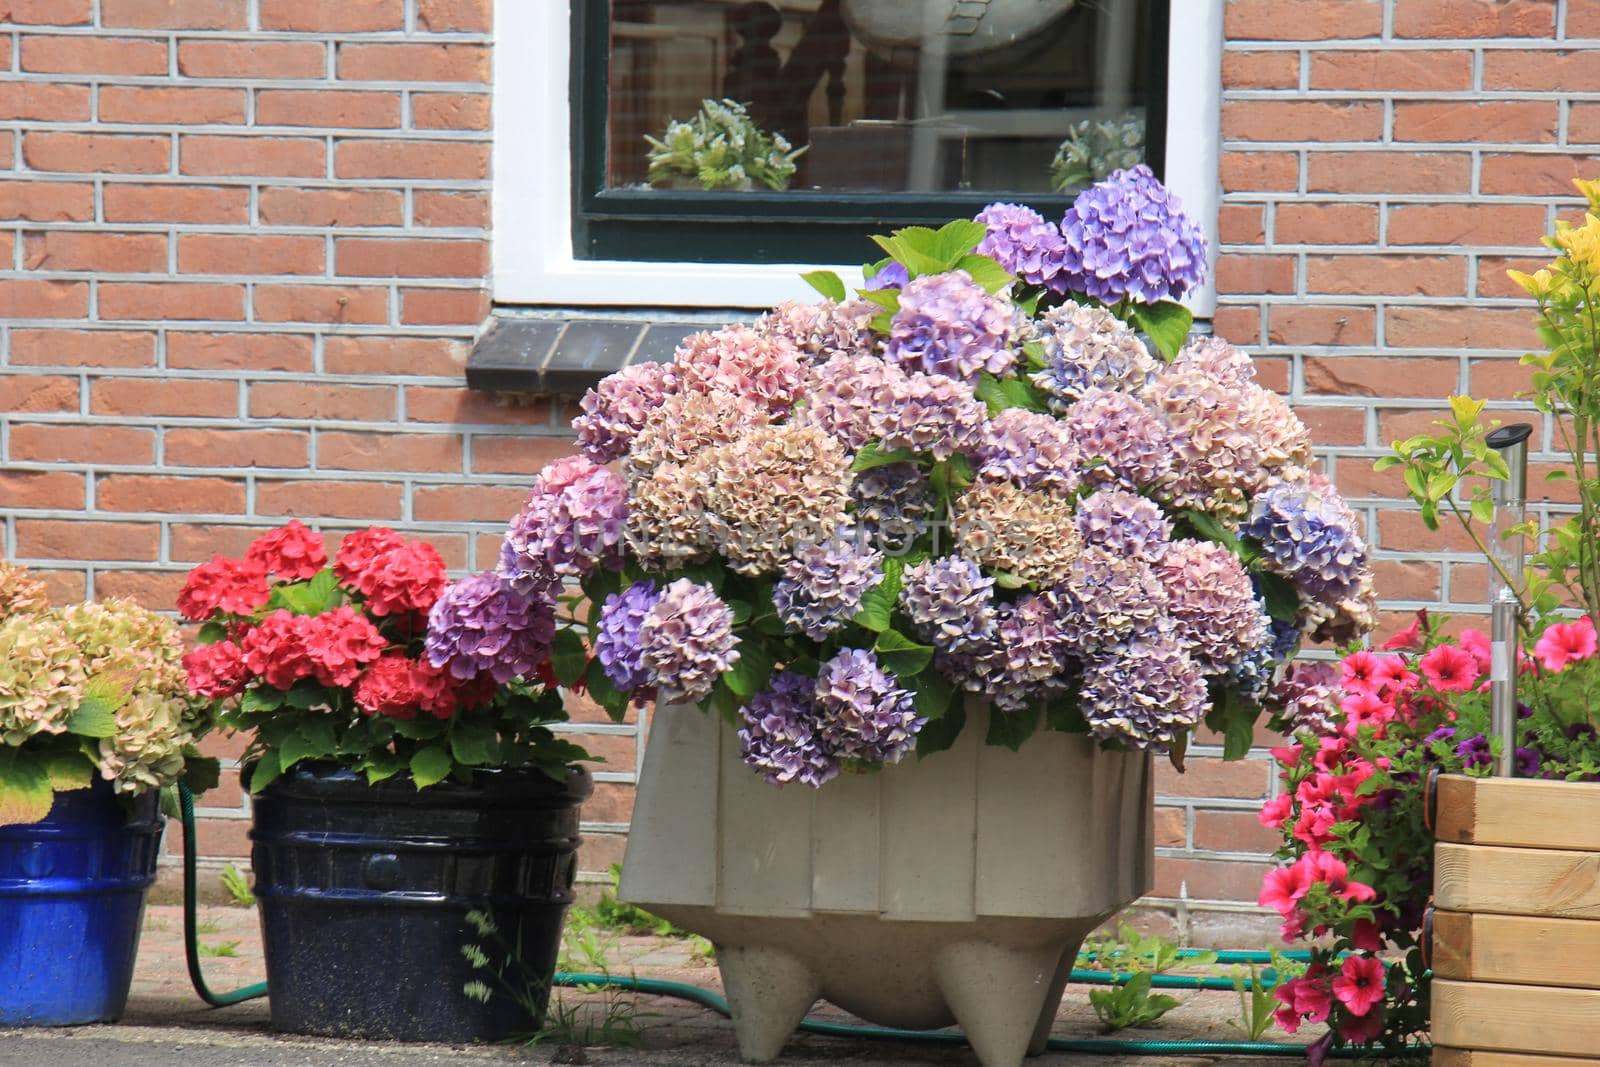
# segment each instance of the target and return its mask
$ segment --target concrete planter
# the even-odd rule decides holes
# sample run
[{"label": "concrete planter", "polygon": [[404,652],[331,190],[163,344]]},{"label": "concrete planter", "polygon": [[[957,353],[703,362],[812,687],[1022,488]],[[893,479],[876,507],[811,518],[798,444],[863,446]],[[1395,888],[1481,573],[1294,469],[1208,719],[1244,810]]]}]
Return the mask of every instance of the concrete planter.
[{"label": "concrete planter", "polygon": [[974,705],[958,745],[923,761],[912,757],[877,774],[843,776],[820,789],[770,786],[741,763],[736,733],[716,716],[688,707],[663,707],[652,725],[622,877],[620,896],[714,941],[743,1057],[753,1062],[772,1061],[819,996],[877,1024],[922,1030],[960,1024],[985,1067],[1016,1067],[1030,1050],[1041,1051],[1084,935],[1151,888],[1153,778],[1148,755],[1101,751],[1085,736],[1038,732],[1017,753],[983,744],[990,711]]}]

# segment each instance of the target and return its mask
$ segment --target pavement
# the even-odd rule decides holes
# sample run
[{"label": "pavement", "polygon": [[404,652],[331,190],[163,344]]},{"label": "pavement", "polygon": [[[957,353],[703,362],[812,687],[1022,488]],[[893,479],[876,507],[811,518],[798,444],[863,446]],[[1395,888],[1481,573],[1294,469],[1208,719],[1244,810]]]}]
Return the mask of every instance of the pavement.
[{"label": "pavement", "polygon": [[[428,1067],[435,1064],[580,1064],[653,1066],[738,1064],[731,1023],[716,1013],[679,999],[621,993],[557,989],[554,1000],[569,1023],[565,1033],[532,1044],[460,1046],[382,1043],[309,1038],[272,1032],[264,998],[221,1009],[207,1008],[191,991],[184,962],[181,907],[150,907],[128,1009],[118,1024],[56,1029],[0,1030],[0,1067]],[[590,934],[588,947],[573,941],[568,968],[589,973],[601,961],[611,973],[684,982],[721,992],[717,968],[692,942],[675,939]],[[965,1045],[855,1039],[799,1034],[785,1048],[779,1067],[838,1065],[916,1067],[977,1067],[977,1060]],[[216,953],[203,960],[206,979],[213,990],[224,991],[259,981],[265,975],[255,910],[220,906],[202,909],[200,942]],[[1233,992],[1170,991],[1183,1003],[1153,1027],[1124,1031],[1111,1038],[1147,1041],[1237,1041],[1247,1039],[1236,1026],[1241,1004]],[[1049,1054],[1029,1062],[1037,1067],[1184,1067],[1300,1064],[1301,1057]],[[1089,1005],[1086,985],[1070,986],[1054,1031],[1057,1037],[1106,1038]],[[834,1022],[861,1022],[821,1003],[812,1016]],[[593,1044],[583,1038],[605,1029],[610,1018],[613,1043]],[[1290,1040],[1271,1030],[1263,1040]]]}]

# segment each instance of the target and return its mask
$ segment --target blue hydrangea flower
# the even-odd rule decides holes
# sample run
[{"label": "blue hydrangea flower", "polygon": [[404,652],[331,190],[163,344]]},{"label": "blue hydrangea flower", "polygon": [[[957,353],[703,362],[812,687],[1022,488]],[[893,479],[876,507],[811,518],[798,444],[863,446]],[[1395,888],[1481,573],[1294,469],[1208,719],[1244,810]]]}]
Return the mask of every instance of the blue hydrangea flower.
[{"label": "blue hydrangea flower", "polygon": [[976,249],[976,254],[992,257],[1008,272],[1033,285],[1049,287],[1060,273],[1065,252],[1065,244],[1057,227],[1030,207],[997,201],[984,209],[973,220],[988,226],[988,232]]},{"label": "blue hydrangea flower", "polygon": [[746,764],[764,775],[768,782],[780,785],[794,780],[817,788],[840,773],[839,765],[817,736],[818,709],[815,700],[815,680],[796,671],[780,670],[772,675],[768,687],[755,695],[740,709],[744,725],[739,731],[742,755]]},{"label": "blue hydrangea flower", "polygon": [[595,653],[608,679],[621,691],[629,693],[649,687],[650,675],[643,662],[639,632],[641,623],[660,597],[655,581],[646,580],[633,584],[621,593],[609,595],[604,601],[594,642]]},{"label": "blue hydrangea flower", "polygon": [[1008,301],[988,293],[966,271],[958,269],[947,273],[920,276],[906,284],[901,292],[899,309],[892,318],[886,354],[893,361],[908,370],[937,374],[969,383],[976,380],[980,370],[1003,375],[1017,360],[1014,345],[1017,317]]},{"label": "blue hydrangea flower", "polygon": [[1066,247],[1059,278],[1066,291],[1084,293],[1110,306],[1128,298],[1146,304],[1182,297],[1202,284],[1206,271],[1206,242],[1198,225],[1183,212],[1179,199],[1163,186],[1148,167],[1143,164],[1117,172],[1081,193],[1065,214],[1060,228]]},{"label": "blue hydrangea flower", "polygon": [[899,601],[919,637],[945,653],[969,651],[993,635],[996,619],[992,598],[995,583],[976,564],[962,556],[952,555],[915,564],[904,571]]},{"label": "blue hydrangea flower", "polygon": [[782,565],[780,576],[773,589],[773,600],[778,616],[790,630],[800,632],[817,641],[825,640],[856,615],[866,592],[883,581],[882,554],[848,539],[797,546],[793,557]]}]

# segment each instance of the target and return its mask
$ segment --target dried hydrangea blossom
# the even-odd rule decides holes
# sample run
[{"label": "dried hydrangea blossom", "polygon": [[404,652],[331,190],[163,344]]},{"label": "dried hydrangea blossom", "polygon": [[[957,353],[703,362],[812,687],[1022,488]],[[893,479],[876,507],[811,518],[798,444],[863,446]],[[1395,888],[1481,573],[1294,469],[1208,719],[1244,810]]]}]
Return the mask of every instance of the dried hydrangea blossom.
[{"label": "dried hydrangea blossom", "polygon": [[1238,389],[1255,384],[1255,366],[1248,355],[1224,339],[1216,336],[1206,336],[1189,341],[1174,358],[1171,365],[1175,372],[1194,370],[1209,376],[1225,386]]},{"label": "dried hydrangea blossom", "polygon": [[1206,273],[1206,243],[1198,225],[1183,212],[1179,198],[1164,187],[1145,164],[1117,172],[1078,195],[1059,226],[1066,246],[1060,278],[1068,291],[1085,293],[1104,304],[1113,305],[1129,297],[1145,305],[1182,297],[1202,284]]},{"label": "dried hydrangea blossom", "polygon": [[905,377],[900,369],[873,355],[839,353],[811,369],[808,378],[806,405],[796,414],[796,423],[818,426],[838,440],[849,451],[859,450],[879,434],[874,413],[892,408],[896,390]]},{"label": "dried hydrangea blossom", "polygon": [[756,405],[773,417],[785,415],[802,395],[806,369],[799,348],[779,335],[759,333],[747,326],[735,325],[716,330],[694,334],[685,339],[675,352],[674,367],[682,391],[693,391],[715,396],[734,396]]},{"label": "dried hydrangea blossom", "polygon": [[906,449],[944,460],[957,452],[969,451],[979,445],[988,416],[969,385],[942,376],[907,372],[874,356],[837,356],[811,371],[807,401],[795,422],[820,427],[852,452],[877,439],[884,450]]},{"label": "dried hydrangea blossom", "polygon": [[1178,637],[1199,669],[1207,675],[1224,674],[1245,658],[1271,644],[1271,636],[1266,619],[1256,599],[1250,578],[1236,555],[1219,544],[1184,539],[1173,544],[1155,570],[1167,592],[1169,609]]},{"label": "dried hydrangea blossom", "polygon": [[48,598],[44,584],[33,578],[24,567],[0,559],[0,622],[13,615],[38,613],[48,609]]},{"label": "dried hydrangea blossom", "polygon": [[1009,408],[990,418],[985,442],[975,455],[980,475],[1008,479],[1027,487],[1047,489],[1063,496],[1070,496],[1077,491],[1080,475],[1080,459],[1069,430],[1062,422],[1048,415],[1019,408]]},{"label": "dried hydrangea blossom", "polygon": [[824,641],[839,630],[859,612],[864,594],[884,580],[882,553],[843,538],[835,541],[799,545],[792,557],[782,564],[778,581],[774,584],[772,598],[778,617],[790,630],[802,633],[816,641]]},{"label": "dried hydrangea blossom", "polygon": [[959,269],[947,273],[924,275],[908,282],[900,291],[899,309],[891,319],[886,355],[905,369],[941,375],[965,382],[975,381],[980,371],[1003,375],[1016,362],[1015,335],[1016,324],[1012,306],[1004,298],[990,294],[965,271]]},{"label": "dried hydrangea blossom", "polygon": [[699,702],[710,695],[719,676],[739,661],[738,638],[733,632],[733,612],[709,585],[680,578],[666,586],[639,624],[640,661],[652,680],[659,703]]},{"label": "dried hydrangea blossom", "polygon": [[912,623],[917,636],[945,653],[969,652],[994,633],[997,618],[992,600],[995,582],[970,560],[953,555],[923,561],[904,569],[899,605]]},{"label": "dried hydrangea blossom", "polygon": [[1247,498],[1264,476],[1262,441],[1246,427],[1241,407],[1244,391],[1228,385],[1192,363],[1164,371],[1146,392],[1146,400],[1163,415],[1171,433],[1171,447],[1174,460],[1171,477],[1162,487],[1163,496],[1175,507],[1206,511],[1226,522],[1237,522],[1247,510]]},{"label": "dried hydrangea blossom", "polygon": [[1368,560],[1368,548],[1358,532],[1359,520],[1326,478],[1314,476],[1303,484],[1282,484],[1257,497],[1241,533],[1260,542],[1268,567],[1293,583],[1303,599],[1329,604],[1358,593]]},{"label": "dried hydrangea blossom", "polygon": [[996,608],[996,622],[992,635],[968,646],[972,650],[939,655],[939,669],[969,691],[986,697],[1002,712],[1021,710],[1034,700],[1045,699],[1064,688],[1068,639],[1061,625],[1058,608],[1050,596],[1028,595],[1014,602],[999,604]]},{"label": "dried hydrangea blossom", "polygon": [[1085,543],[1103,548],[1113,553],[1155,563],[1165,554],[1172,534],[1172,524],[1156,503],[1138,494],[1114,486],[1099,489],[1079,501],[1076,513],[1077,528]]},{"label": "dried hydrangea blossom", "polygon": [[1133,396],[1092,387],[1070,408],[1062,421],[1081,459],[1083,482],[1095,485],[1117,483],[1134,490],[1162,483],[1174,466],[1173,444],[1167,425],[1157,413]]},{"label": "dried hydrangea blossom", "polygon": [[926,721],[917,714],[910,692],[900,687],[894,677],[882,668],[873,652],[861,649],[844,649],[820,666],[815,685],[815,698],[818,711],[818,734],[834,759],[894,764],[915,745],[916,736]]},{"label": "dried hydrangea blossom", "polygon": [[1170,621],[1163,619],[1155,626],[1136,633],[1084,664],[1079,706],[1095,737],[1130,742],[1138,747],[1165,750],[1194,728],[1209,708],[1205,678],[1187,655]]},{"label": "dried hydrangea blossom", "polygon": [[1264,707],[1285,725],[1285,733],[1291,736],[1308,731],[1318,736],[1330,736],[1336,733],[1342,689],[1338,665],[1325,661],[1302,661],[1290,665],[1264,701]]},{"label": "dried hydrangea blossom", "polygon": [[1041,490],[1028,489],[1004,480],[980,478],[957,498],[952,509],[951,532],[960,553],[992,571],[1012,574],[1026,581],[1047,587],[1063,580],[1082,547],[1070,501]]},{"label": "dried hydrangea blossom", "polygon": [[510,554],[501,560],[511,572],[500,575],[508,581],[556,586],[564,580],[581,578],[598,566],[616,570],[621,565],[623,533],[628,510],[628,490],[619,476],[584,456],[571,456],[548,464],[534,481],[525,505],[510,522],[505,538]]},{"label": "dried hydrangea blossom", "polygon": [[104,601],[79,603],[64,606],[55,613],[71,642],[77,647],[89,676],[113,675],[132,690],[146,690],[178,695],[186,691],[186,675],[181,664],[185,649],[181,635],[170,620],[125,598],[115,598]]},{"label": "dried hydrangea blossom", "polygon": [[1124,555],[1100,547],[1088,545],[1073,562],[1055,591],[1064,632],[1075,648],[1086,656],[1097,656],[1135,633],[1157,625],[1169,612],[1168,596],[1153,566],[1137,557]]},{"label": "dried hydrangea blossom", "polygon": [[664,462],[631,481],[629,487],[628,510],[623,533],[627,549],[644,568],[657,570],[672,569],[708,559],[714,546],[714,529],[706,510],[703,492],[706,465],[702,457],[688,463]]},{"label": "dried hydrangea blossom", "polygon": [[801,351],[811,364],[820,364],[838,355],[864,355],[876,353],[883,346],[880,337],[871,327],[872,320],[882,311],[878,306],[857,298],[841,304],[830,300],[810,304],[792,301],[781,303],[756,321],[754,328],[759,335],[783,338]]},{"label": "dried hydrangea blossom", "polygon": [[0,624],[0,744],[15,746],[38,734],[60,734],[66,731],[68,719],[80,704],[88,677],[83,657],[60,620],[47,614],[35,616],[16,615]]},{"label": "dried hydrangea blossom", "polygon": [[840,773],[838,761],[819,738],[817,730],[819,712],[816,702],[816,680],[798,672],[780,669],[771,676],[768,686],[745,703],[740,711],[744,726],[738,731],[744,763],[762,774],[769,783],[780,785],[795,781],[817,788]]},{"label": "dried hydrangea blossom", "polygon": [[168,693],[145,690],[134,693],[115,713],[115,734],[97,742],[99,774],[119,793],[134,794],[162,787],[182,777],[185,765],[184,749],[196,740],[183,721],[186,702]]},{"label": "dried hydrangea blossom", "polygon": [[572,422],[579,446],[585,455],[598,464],[607,464],[627,455],[635,436],[646,424],[665,398],[677,390],[676,373],[671,365],[657,362],[644,362],[629,366],[604,378],[597,387],[587,391],[580,401],[581,413]]},{"label": "dried hydrangea blossom", "polygon": [[848,523],[849,487],[852,479],[849,457],[835,439],[812,425],[786,424],[758,427],[706,453],[703,497],[719,547],[730,568],[744,574],[776,573],[793,555],[798,545],[836,539]]},{"label": "dried hydrangea blossom", "polygon": [[769,423],[772,417],[757,400],[725,392],[710,393],[686,390],[667,395],[634,437],[624,464],[624,473],[630,480],[648,475],[664,463],[686,464],[703,450],[726,443],[745,429]]},{"label": "dried hydrangea blossom", "polygon": [[1045,368],[1031,376],[1031,380],[1046,392],[1048,405],[1058,414],[1064,414],[1076,400],[1093,388],[1138,395],[1152,380],[1161,367],[1131,328],[1103,308],[1069,303],[1047,311],[1034,327],[1045,353]]}]

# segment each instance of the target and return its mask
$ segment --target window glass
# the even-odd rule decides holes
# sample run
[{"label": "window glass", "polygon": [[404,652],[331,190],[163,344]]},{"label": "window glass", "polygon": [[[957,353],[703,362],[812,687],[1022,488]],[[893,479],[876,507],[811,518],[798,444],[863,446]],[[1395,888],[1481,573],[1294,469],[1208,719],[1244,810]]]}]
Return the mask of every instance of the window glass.
[{"label": "window glass", "polygon": [[611,0],[604,45],[605,146],[598,191],[778,192],[820,200],[833,193],[990,193],[1023,196],[1069,193],[1117,168],[1144,160],[1147,132],[1158,135],[1165,80],[1165,35],[1151,0]]}]

